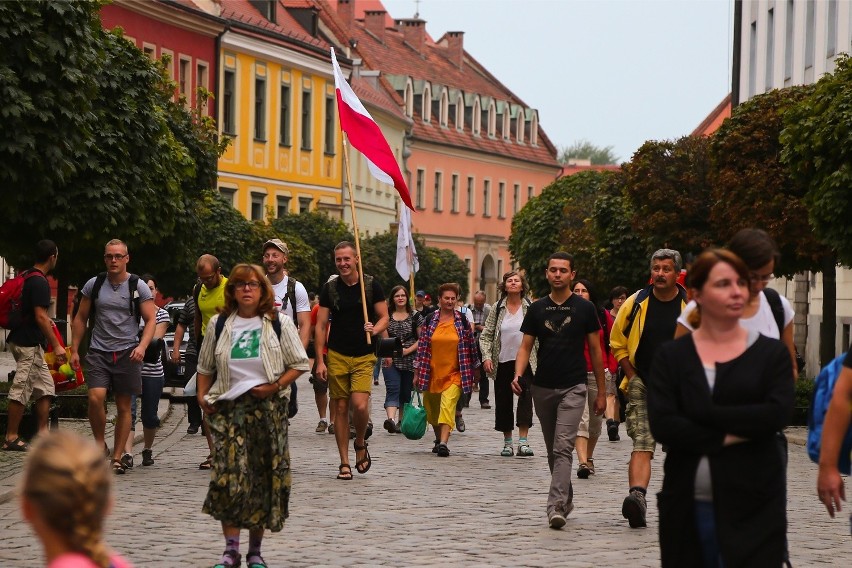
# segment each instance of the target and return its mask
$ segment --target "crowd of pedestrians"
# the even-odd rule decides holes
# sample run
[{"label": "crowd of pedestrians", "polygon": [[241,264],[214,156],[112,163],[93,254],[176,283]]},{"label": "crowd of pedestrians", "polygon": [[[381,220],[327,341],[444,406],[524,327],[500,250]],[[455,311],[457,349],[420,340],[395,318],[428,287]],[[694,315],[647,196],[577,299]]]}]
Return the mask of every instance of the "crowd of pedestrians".
[{"label": "crowd of pedestrians", "polygon": [[[185,343],[186,376],[195,375],[196,396],[188,398],[188,434],[204,433],[210,454],[198,468],[211,471],[203,510],[221,523],[225,546],[217,568],[241,566],[240,532],[249,531],[244,563],[251,568],[265,568],[261,548],[265,531],[280,532],[288,515],[291,486],[288,421],[298,410],[297,379],[310,379],[319,417],[316,432],[333,434],[339,455],[336,480],[348,481],[372,468],[370,402],[376,369],[385,380],[384,430],[395,436],[414,388],[419,391],[434,438],[431,449],[440,458],[450,458],[450,434],[464,431],[463,410],[477,390],[482,410],[490,410],[490,393],[494,395],[494,429],[504,437],[494,452],[504,457],[536,455],[527,437],[535,416],[542,433],[551,479],[544,513],[551,529],[564,528],[574,508],[575,481],[595,475],[594,451],[605,426],[608,440],[618,441],[623,420],[632,445],[625,473],[628,485],[621,511],[630,528],[647,527],[647,491],[658,442],[664,451],[662,491],[657,495],[661,557],[663,566],[779,565],[786,560],[786,445],[782,432],[791,417],[796,366],[790,302],[768,287],[779,259],[778,248],[764,231],[744,229],[725,248],[703,251],[690,265],[685,287],[678,282],[683,267],[680,252],[665,247],[651,254],[648,285],[632,293],[624,286],[613,287],[604,303],[569,252],[554,252],[543,266],[549,289],[541,298],[532,298],[524,273],[513,270],[503,274],[493,305],[483,290],[474,292],[471,305],[462,304],[459,284],[446,282],[436,289],[437,307],[428,293],[395,285],[386,296],[379,275],[363,274],[356,245],[344,240],[333,249],[336,271],[315,295],[287,273],[288,246],[277,238],[263,243],[259,264],[237,264],[226,278],[216,256],[203,254],[195,265],[196,283],[178,317],[171,354],[161,345],[169,313],[155,305],[156,277],[131,275],[126,243],[110,240],[104,251],[105,272],[86,281],[73,320],[70,353],[58,343],[46,313],[50,300],[44,276],[57,265],[59,250],[51,240],[38,242],[31,276],[24,281],[25,324],[8,336],[18,368],[10,396],[10,420],[2,450],[27,451],[30,446],[17,434],[18,408],[35,399],[41,440],[30,452],[23,490],[24,513],[53,556],[82,555],[96,566],[124,566],[127,562],[109,552],[102,540],[103,499],[109,495],[109,470],[118,475],[133,467],[133,436],[138,396],[143,432],[142,466],[151,466],[158,422],[155,408],[163,389],[163,353],[180,362],[180,346]],[[93,445],[67,435],[46,435],[46,408],[55,392],[42,357],[48,342],[58,359],[78,369],[83,338],[89,341],[85,362]],[[846,494],[836,466],[841,436],[848,426],[852,393],[852,362],[848,356],[825,425],[825,458],[820,461],[818,496],[832,515],[839,510]],[[44,507],[54,498],[45,480],[48,468],[53,476],[72,469],[94,502],[70,515],[85,536],[73,539]],[[106,444],[104,402],[110,390],[116,406],[113,448]],[[382,357],[376,347],[384,339],[396,346]],[[60,504],[72,512],[76,504],[68,498]]]}]

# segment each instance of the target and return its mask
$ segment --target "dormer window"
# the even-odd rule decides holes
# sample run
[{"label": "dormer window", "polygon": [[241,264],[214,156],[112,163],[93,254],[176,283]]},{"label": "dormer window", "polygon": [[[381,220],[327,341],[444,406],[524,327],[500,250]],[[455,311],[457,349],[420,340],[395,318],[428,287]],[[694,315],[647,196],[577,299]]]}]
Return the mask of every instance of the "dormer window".
[{"label": "dormer window", "polygon": [[472,131],[475,136],[479,136],[481,129],[481,110],[480,101],[478,97],[474,99],[473,108],[473,112]]},{"label": "dormer window", "polygon": [[522,144],[524,141],[524,133],[525,123],[524,112],[522,108],[518,107],[517,113],[516,126],[516,141]]},{"label": "dormer window", "polygon": [[440,126],[444,127],[448,127],[449,109],[449,99],[446,88],[442,90],[439,109],[440,109]]},{"label": "dormer window", "polygon": [[413,90],[410,80],[406,84],[404,94],[404,101],[405,113],[409,118],[413,116],[414,106],[414,99]]},{"label": "dormer window", "polygon": [[533,110],[531,119],[530,124],[530,128],[529,139],[531,145],[536,146],[537,144],[537,139],[538,121],[537,112]]},{"label": "dormer window", "polygon": [[488,114],[487,131],[489,138],[494,138],[496,134],[496,106],[493,99],[489,105]]},{"label": "dormer window", "polygon": [[507,103],[504,107],[503,115],[502,128],[502,133],[504,141],[509,141],[511,137],[511,106]]},{"label": "dormer window", "polygon": [[425,123],[429,123],[431,120],[431,101],[432,97],[431,90],[431,86],[427,83],[424,87],[422,98],[423,103],[422,106],[422,118]]},{"label": "dormer window", "polygon": [[460,93],[456,100],[455,111],[455,123],[457,130],[462,131],[464,128],[464,101],[463,97]]}]

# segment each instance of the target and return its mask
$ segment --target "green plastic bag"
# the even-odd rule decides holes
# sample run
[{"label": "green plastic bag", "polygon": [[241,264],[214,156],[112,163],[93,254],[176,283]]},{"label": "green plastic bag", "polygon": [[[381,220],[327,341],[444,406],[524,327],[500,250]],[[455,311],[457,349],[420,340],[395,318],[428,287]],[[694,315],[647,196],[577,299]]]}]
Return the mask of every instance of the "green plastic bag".
[{"label": "green plastic bag", "polygon": [[[400,427],[401,433],[407,438],[413,440],[419,440],[424,436],[427,428],[426,410],[423,406],[419,391],[415,390],[412,394],[411,401],[404,404],[403,412],[403,416]],[[417,399],[417,406],[414,405],[415,394]]]}]

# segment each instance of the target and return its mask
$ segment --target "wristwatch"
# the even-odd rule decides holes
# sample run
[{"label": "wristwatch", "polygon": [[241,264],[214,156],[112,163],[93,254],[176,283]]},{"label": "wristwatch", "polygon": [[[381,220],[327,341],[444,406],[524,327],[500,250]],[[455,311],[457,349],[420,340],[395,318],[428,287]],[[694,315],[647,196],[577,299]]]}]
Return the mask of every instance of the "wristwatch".
[{"label": "wristwatch", "polygon": [[279,392],[284,390],[286,387],[286,385],[282,385],[279,381],[275,381],[278,386],[278,390]]}]

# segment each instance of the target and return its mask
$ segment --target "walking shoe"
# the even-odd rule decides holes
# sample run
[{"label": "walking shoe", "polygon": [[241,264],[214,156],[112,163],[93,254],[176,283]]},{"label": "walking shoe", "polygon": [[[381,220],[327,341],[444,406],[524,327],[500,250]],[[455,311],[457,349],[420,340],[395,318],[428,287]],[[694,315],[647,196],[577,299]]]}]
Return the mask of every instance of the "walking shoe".
[{"label": "walking shoe", "polygon": [[631,528],[637,528],[646,527],[646,512],[647,508],[645,495],[637,490],[632,490],[623,502],[622,509],[622,516],[627,519]]},{"label": "walking shoe", "polygon": [[607,423],[607,432],[609,440],[613,442],[620,440],[619,429],[619,423],[612,419],[608,419],[606,425]]},{"label": "walking shoe", "polygon": [[528,443],[524,442],[523,443],[519,443],[516,456],[526,457],[530,457],[535,455]]},{"label": "walking shoe", "polygon": [[436,453],[438,452],[438,448],[440,444],[440,440],[436,439],[435,438],[434,443],[432,450],[432,453]]},{"label": "walking shoe", "polygon": [[485,403],[481,403],[481,409],[491,409],[491,405],[487,402],[483,402]]},{"label": "walking shoe", "polygon": [[514,455],[513,449],[511,443],[506,443],[503,448],[500,454],[503,457],[510,457]]},{"label": "walking shoe", "polygon": [[587,458],[587,462],[586,463],[589,469],[590,473],[590,475],[595,475],[594,461],[593,458]]},{"label": "walking shoe", "polygon": [[580,479],[587,479],[591,473],[590,469],[586,463],[580,463],[577,472],[577,477]]},{"label": "walking shoe", "polygon": [[395,427],[395,433],[401,433],[401,422],[396,422]]},{"label": "walking shoe", "polygon": [[392,434],[396,432],[396,425],[393,419],[389,418],[384,421],[383,426],[387,431],[387,432]]},{"label": "walking shoe", "polygon": [[187,434],[197,434],[200,428],[200,424],[198,424],[190,423],[187,429]]},{"label": "walking shoe", "polygon": [[134,465],[133,455],[126,453],[122,455],[120,461],[122,466],[126,469],[132,469]]},{"label": "walking shoe", "polygon": [[436,452],[439,458],[440,457],[448,457],[450,454],[448,447],[445,443],[439,443],[437,447],[437,451]]},{"label": "walking shoe", "polygon": [[550,528],[555,529],[561,529],[566,523],[566,518],[561,509],[562,508],[556,508],[548,514],[548,521]]},{"label": "walking shoe", "polygon": [[462,416],[457,416],[456,419],[456,430],[459,432],[463,432],[466,430],[466,426],[464,420]]},{"label": "walking shoe", "polygon": [[333,435],[334,433],[334,425],[333,423],[329,423],[327,429],[327,431],[328,433]]},{"label": "walking shoe", "polygon": [[328,429],[330,428],[326,420],[322,419],[318,422],[318,423],[315,430],[316,433],[323,433]]},{"label": "walking shoe", "polygon": [[149,466],[154,464],[154,461],[152,457],[152,449],[143,449],[142,454],[142,466]]}]

